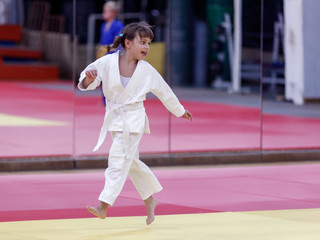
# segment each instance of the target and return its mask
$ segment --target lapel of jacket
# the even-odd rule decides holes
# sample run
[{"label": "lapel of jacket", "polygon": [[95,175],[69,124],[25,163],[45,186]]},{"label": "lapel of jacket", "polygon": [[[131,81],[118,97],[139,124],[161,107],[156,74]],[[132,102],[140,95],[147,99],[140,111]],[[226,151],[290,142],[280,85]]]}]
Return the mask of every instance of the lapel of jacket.
[{"label": "lapel of jacket", "polygon": [[[143,77],[143,72],[142,61],[138,61],[136,68],[133,74],[129,83],[128,84],[119,95],[117,99],[117,102],[124,104],[131,98],[129,97],[134,97],[133,94],[135,89]],[[120,73],[118,74],[119,78],[119,82],[121,86]],[[119,65],[118,68],[119,70]]]}]

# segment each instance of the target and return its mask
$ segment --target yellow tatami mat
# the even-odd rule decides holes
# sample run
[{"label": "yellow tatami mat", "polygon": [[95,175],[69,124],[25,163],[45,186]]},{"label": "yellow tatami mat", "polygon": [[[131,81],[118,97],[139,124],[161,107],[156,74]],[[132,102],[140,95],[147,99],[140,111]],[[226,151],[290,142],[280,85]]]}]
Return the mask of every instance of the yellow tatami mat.
[{"label": "yellow tatami mat", "polygon": [[8,114],[4,114],[0,113],[0,127],[23,127],[42,126],[60,126],[67,125],[67,122],[58,121],[46,120],[37,118],[25,117],[14,115]]},{"label": "yellow tatami mat", "polygon": [[228,240],[301,240],[320,240],[320,209],[308,209],[306,210],[286,210],[270,211],[248,212],[232,212],[201,214],[175,215],[167,215],[157,216],[155,222],[149,226],[145,225],[145,217],[115,217],[102,220],[94,218],[80,219],[54,220],[13,222],[6,222],[0,223],[0,239],[3,240],[37,240],[41,239],[46,240],[60,240],[64,239],[85,240],[115,239],[124,240],[149,240],[153,239],[166,240]]}]

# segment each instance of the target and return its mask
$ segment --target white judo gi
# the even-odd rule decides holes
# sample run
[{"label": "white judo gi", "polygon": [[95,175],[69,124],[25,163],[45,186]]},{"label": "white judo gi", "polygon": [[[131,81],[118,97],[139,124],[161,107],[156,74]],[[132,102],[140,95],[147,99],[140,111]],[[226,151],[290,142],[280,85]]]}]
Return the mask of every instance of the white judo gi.
[{"label": "white judo gi", "polygon": [[[100,58],[86,67],[80,76],[78,88],[83,91],[96,89],[102,83],[103,92],[106,99],[106,111],[103,125],[101,129],[97,145],[94,149],[94,152],[100,147],[109,131],[111,135],[113,142],[109,152],[108,163],[108,167],[105,172],[105,185],[103,190],[100,195],[99,200],[112,205],[120,193],[127,177],[129,175],[138,192],[144,201],[153,194],[162,190],[162,187],[159,182],[148,167],[139,159],[138,145],[143,133],[150,133],[149,122],[143,104],[147,93],[151,92],[160,99],[167,109],[177,117],[181,117],[185,112],[185,110],[171,89],[157,71],[148,63],[142,60],[139,61],[128,85],[123,87],[120,79],[119,62],[119,57],[120,51]],[[85,72],[92,69],[97,70],[98,77],[84,90],[82,82],[85,78]]]}]

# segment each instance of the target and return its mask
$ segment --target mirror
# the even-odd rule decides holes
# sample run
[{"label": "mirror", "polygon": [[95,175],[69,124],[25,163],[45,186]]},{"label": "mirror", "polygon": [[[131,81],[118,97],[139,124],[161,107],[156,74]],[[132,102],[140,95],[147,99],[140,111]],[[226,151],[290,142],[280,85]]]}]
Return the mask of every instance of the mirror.
[{"label": "mirror", "polygon": [[[259,71],[260,57],[260,26],[255,24],[260,21],[260,5],[249,0],[235,6],[232,0],[228,1],[203,1],[199,2],[189,0],[187,5],[185,1],[158,1],[158,3],[140,2],[132,7],[129,3],[123,2],[123,12],[119,15],[119,19],[126,23],[133,21],[146,20],[157,26],[154,30],[155,38],[147,59],[159,72],[164,69],[163,75],[185,107],[193,113],[195,119],[192,124],[180,118],[172,117],[155,97],[149,94],[145,104],[151,128],[152,135],[145,134],[140,144],[141,155],[154,155],[172,153],[211,153],[215,155],[228,152],[254,152],[258,157],[260,153],[260,75]],[[109,138],[102,147],[96,154],[91,152],[96,142],[103,119],[104,111],[102,104],[101,90],[82,92],[76,90],[76,133],[75,156],[84,158],[89,157],[106,158],[111,141]],[[101,14],[102,8],[102,3],[98,7],[93,3],[80,2],[77,8],[86,9],[88,17],[80,17],[77,12],[77,18],[88,19],[88,30],[82,34],[87,35],[87,39],[79,37],[79,50],[83,55],[87,54],[87,61],[78,62],[78,70],[84,68],[86,64],[93,61],[99,44],[99,27],[103,22]],[[243,71],[234,76],[231,71],[233,63],[233,54],[237,54],[240,63],[236,66]],[[237,17],[241,31],[236,32],[237,36],[233,36],[235,17]],[[231,47],[234,37],[237,42],[238,48],[233,50]],[[196,18],[183,18],[192,15]],[[171,160],[171,164],[177,163]],[[82,57],[77,59],[86,59]]]},{"label": "mirror", "polygon": [[[75,144],[74,157],[79,160],[77,162],[78,167],[88,166],[92,167],[95,161],[98,167],[105,166],[107,157],[111,144],[110,133],[99,150],[93,153],[92,151],[98,139],[100,129],[103,122],[105,111],[104,101],[101,88],[100,88],[93,91],[79,91],[76,87],[75,92]],[[165,56],[166,58],[166,32],[168,27],[165,20],[166,8],[166,1],[137,1],[133,2],[119,1],[121,8],[118,18],[119,22],[111,26],[110,29],[117,28],[117,24],[126,24],[135,21],[147,21],[151,24],[155,25],[154,32],[154,39],[150,47],[151,49],[146,60],[155,67],[160,74],[166,79]],[[102,14],[104,1],[77,1],[77,10],[76,21],[80,27],[77,32],[78,38],[77,49],[78,53],[76,68],[76,81],[82,70],[90,63],[96,60],[102,45],[111,43],[108,39],[109,35],[104,33],[105,25],[103,25],[105,21]],[[168,114],[164,106],[150,94],[144,103],[149,120],[150,128],[152,134],[144,134],[139,146],[141,156],[154,156],[160,154],[167,154],[169,141],[168,128]],[[88,159],[93,160],[88,163]],[[89,26],[85,28],[82,26]]]},{"label": "mirror", "polygon": [[[194,119],[193,123],[169,115],[165,107],[152,94],[148,95],[145,104],[152,134],[145,134],[140,144],[141,155],[147,159],[161,159],[153,164],[160,164],[165,156],[167,163],[176,164],[175,160],[168,162],[168,154],[191,153],[218,156],[227,154],[246,155],[253,153],[259,157],[261,140],[260,109],[260,24],[260,4],[253,0],[235,1],[231,0],[171,1],[137,1],[120,1],[122,9],[118,19],[126,24],[132,21],[144,20],[155,26],[154,30],[155,36],[147,59],[160,73],[172,88],[185,107],[192,112]],[[111,142],[110,135],[98,152],[92,152],[98,138],[105,111],[101,90],[83,92],[78,90],[76,86],[81,71],[91,62],[95,60],[99,46],[101,25],[103,24],[102,11],[104,0],[94,1],[40,1],[36,8],[32,0],[5,1],[17,14],[4,14],[1,19],[19,26],[9,30],[14,35],[0,34],[11,38],[1,40],[1,47],[5,53],[1,59],[1,72],[2,98],[6,104],[1,104],[1,157],[38,157],[69,158],[68,167],[104,167]],[[268,134],[268,114],[274,111],[273,106],[268,110],[269,95],[265,93],[264,98],[264,110],[265,118],[263,142],[264,149],[268,149],[268,142],[272,142],[272,134]],[[281,41],[279,41],[279,59],[281,60]],[[272,101],[274,105],[291,103]],[[18,68],[6,70],[4,69],[13,65]],[[263,91],[270,89],[263,83]],[[282,86],[274,85],[280,92]],[[266,39],[265,49],[270,47]],[[271,37],[265,33],[264,38]],[[292,109],[298,106],[292,105]]]},{"label": "mirror", "polygon": [[[280,150],[289,153],[294,153],[294,159],[298,157],[299,153],[306,154],[313,149],[319,149],[320,145],[320,139],[319,135],[320,127],[320,108],[319,101],[320,97],[319,72],[318,62],[320,57],[318,43],[320,38],[320,34],[316,23],[319,19],[317,12],[320,8],[320,2],[316,1],[294,1],[283,0],[279,1],[265,1],[264,10],[264,45],[263,96],[263,143],[262,147],[267,158],[269,151]],[[288,159],[291,160],[293,155]]]},{"label": "mirror", "polygon": [[[1,132],[0,139],[0,148],[1,158],[33,159],[34,166],[37,170],[37,159],[46,157],[61,158],[71,158],[73,151],[73,95],[72,72],[72,41],[71,34],[66,31],[65,24],[66,19],[58,7],[65,7],[68,3],[62,3],[38,2],[13,0],[15,1],[1,1],[0,32],[0,83],[1,87],[0,124]],[[20,170],[13,165],[11,167],[15,170]],[[72,9],[72,2],[69,7]]]},{"label": "mirror", "polygon": [[[249,155],[254,154],[256,160],[260,158],[260,70],[260,25],[260,4],[255,1],[248,0],[240,1],[222,1],[213,0],[209,1],[189,1],[191,5],[185,4],[185,1],[172,1],[172,26],[174,32],[179,28],[181,32],[174,37],[178,38],[184,34],[180,45],[173,47],[172,52],[173,83],[174,89],[184,105],[192,112],[194,119],[192,123],[173,117],[171,121],[172,132],[171,137],[171,153],[195,153],[200,160],[195,162],[192,154],[191,159],[184,155],[185,159],[181,158],[184,163],[223,163],[240,161],[242,156],[246,156],[242,161],[251,161]],[[195,18],[184,18],[182,22],[177,18],[185,15],[190,17],[192,14]],[[188,46],[184,43],[184,39],[193,39]],[[225,155],[240,156],[236,158],[229,158]],[[210,156],[207,161],[205,156]],[[183,69],[182,73],[177,71]],[[179,68],[184,62],[184,66]]]}]

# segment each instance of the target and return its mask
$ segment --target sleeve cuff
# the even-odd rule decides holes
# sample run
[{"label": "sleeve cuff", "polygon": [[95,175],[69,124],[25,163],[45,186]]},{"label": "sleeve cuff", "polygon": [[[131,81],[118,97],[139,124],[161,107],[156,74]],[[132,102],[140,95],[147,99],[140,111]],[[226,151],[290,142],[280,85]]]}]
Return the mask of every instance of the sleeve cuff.
[{"label": "sleeve cuff", "polygon": [[81,80],[78,84],[78,88],[82,91],[93,90],[95,89],[98,83],[98,76],[93,82],[89,84],[87,88],[84,88],[83,84],[83,80],[86,78],[81,79]]},{"label": "sleeve cuff", "polygon": [[185,112],[185,108],[181,105],[179,108],[178,107],[174,113],[175,116],[177,117],[181,117]]}]

